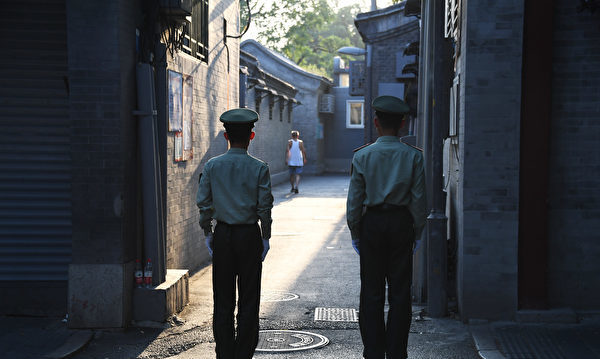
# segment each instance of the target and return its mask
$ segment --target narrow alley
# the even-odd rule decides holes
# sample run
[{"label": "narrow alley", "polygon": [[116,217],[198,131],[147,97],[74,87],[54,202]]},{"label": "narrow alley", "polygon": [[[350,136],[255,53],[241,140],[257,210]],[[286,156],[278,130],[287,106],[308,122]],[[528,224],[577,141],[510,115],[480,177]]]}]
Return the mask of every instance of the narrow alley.
[{"label": "narrow alley", "polygon": [[[355,315],[359,305],[359,260],[350,243],[350,235],[346,225],[345,208],[348,176],[320,176],[303,178],[299,194],[290,194],[287,183],[273,187],[275,202],[273,213],[274,223],[270,251],[263,265],[261,313],[261,331],[298,331],[301,335],[288,348],[297,349],[293,351],[270,350],[272,344],[284,339],[264,337],[270,332],[261,333],[261,342],[254,357],[274,359],[293,358],[338,358],[357,359],[362,358],[362,344]],[[80,353],[73,358],[80,359],[162,358],[179,359],[211,359],[215,357],[211,326],[212,306],[211,266],[208,266],[190,277],[190,303],[178,317],[179,321],[173,327],[149,329],[131,328],[125,333],[105,332],[98,336]],[[466,325],[455,319],[418,319],[418,314],[423,307],[413,306],[413,323],[409,340],[409,357],[414,358],[447,358],[476,359],[478,355]],[[336,321],[315,320],[316,308],[325,308]],[[316,348],[312,347],[326,341],[326,345]]]}]

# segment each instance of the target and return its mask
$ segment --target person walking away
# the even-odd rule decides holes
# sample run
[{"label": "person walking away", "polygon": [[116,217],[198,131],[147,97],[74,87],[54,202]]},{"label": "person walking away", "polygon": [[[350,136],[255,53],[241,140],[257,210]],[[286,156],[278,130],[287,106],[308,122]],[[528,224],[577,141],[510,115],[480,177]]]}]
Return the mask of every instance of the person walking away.
[{"label": "person walking away", "polygon": [[[258,343],[260,295],[262,264],[269,249],[269,239],[271,235],[271,210],[273,206],[269,168],[264,162],[251,156],[247,152],[248,145],[255,135],[252,129],[259,115],[250,109],[234,109],[225,112],[219,117],[225,128],[224,136],[228,140],[230,148],[225,154],[212,158],[207,162],[201,175],[196,200],[200,213],[200,225],[206,237],[206,244],[213,261],[213,294],[214,300],[213,329],[216,346],[217,359],[251,359]],[[236,300],[236,283],[238,295],[237,329],[234,329],[234,312]],[[212,231],[212,219],[216,220],[216,228]]]},{"label": "person walking away", "polygon": [[287,163],[289,168],[291,191],[293,193],[298,193],[298,187],[300,179],[300,174],[302,173],[304,164],[306,164],[306,155],[303,143],[303,141],[299,139],[299,131],[292,131],[291,134],[292,138],[288,140],[288,144],[286,154]]},{"label": "person walking away", "polygon": [[[411,297],[412,257],[415,240],[420,238],[427,217],[425,183],[422,153],[417,149],[401,142],[397,135],[403,123],[403,115],[409,112],[409,107],[401,100],[392,96],[379,96],[371,103],[375,111],[374,124],[379,136],[375,143],[356,152],[352,161],[352,171],[347,200],[347,222],[351,233],[353,246],[359,255],[361,284],[359,318],[359,325],[364,348],[363,355],[365,359],[407,359],[407,345],[412,313]],[[387,322],[383,317],[387,282],[388,310]]]}]

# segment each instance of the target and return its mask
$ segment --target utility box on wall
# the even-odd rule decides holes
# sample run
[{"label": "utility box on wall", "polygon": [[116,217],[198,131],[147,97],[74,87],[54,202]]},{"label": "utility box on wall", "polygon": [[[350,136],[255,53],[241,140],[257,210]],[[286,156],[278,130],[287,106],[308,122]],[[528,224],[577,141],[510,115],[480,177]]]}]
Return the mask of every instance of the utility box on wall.
[{"label": "utility box on wall", "polygon": [[335,96],[330,94],[323,94],[320,99],[319,106],[319,111],[320,113],[333,114],[335,109]]},{"label": "utility box on wall", "polygon": [[365,96],[366,70],[366,65],[365,61],[350,61],[350,66],[349,70],[350,76],[350,81],[349,94],[352,96]]}]

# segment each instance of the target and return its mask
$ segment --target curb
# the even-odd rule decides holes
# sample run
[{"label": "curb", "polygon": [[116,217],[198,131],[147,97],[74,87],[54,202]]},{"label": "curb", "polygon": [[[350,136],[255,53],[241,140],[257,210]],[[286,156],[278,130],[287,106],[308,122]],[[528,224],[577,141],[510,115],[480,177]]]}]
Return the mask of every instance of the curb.
[{"label": "curb", "polygon": [[469,327],[472,337],[475,343],[476,348],[479,355],[482,359],[505,359],[505,356],[498,349],[492,330],[489,324],[470,324]]},{"label": "curb", "polygon": [[52,352],[44,356],[45,358],[50,359],[61,359],[66,358],[74,354],[80,350],[84,347],[90,342],[93,337],[93,332],[89,330],[83,331],[76,331],[72,334],[69,337],[64,344]]}]

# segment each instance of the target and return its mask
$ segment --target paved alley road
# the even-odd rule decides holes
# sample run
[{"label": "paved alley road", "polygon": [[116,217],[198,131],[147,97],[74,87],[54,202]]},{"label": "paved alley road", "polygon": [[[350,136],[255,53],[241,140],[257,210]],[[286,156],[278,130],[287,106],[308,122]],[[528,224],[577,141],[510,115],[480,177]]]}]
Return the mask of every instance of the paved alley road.
[{"label": "paved alley road", "polygon": [[[281,353],[256,352],[255,359],[313,358],[334,359],[362,359],[362,345],[357,322],[314,321],[315,307],[340,308],[358,310],[360,282],[359,275],[359,257],[353,250],[345,219],[345,206],[348,182],[348,176],[319,176],[302,178],[299,194],[291,194],[287,183],[274,187],[275,207],[270,251],[264,263],[262,281],[261,330],[294,330],[318,334],[328,338],[329,344],[318,349]],[[97,331],[95,339],[73,359],[128,359],[132,358],[151,359],[215,359],[212,331],[212,298],[211,265],[190,276],[190,302],[173,325],[156,328],[129,328],[123,332],[109,332]],[[409,358],[414,359],[479,359],[468,330],[460,321],[449,319],[413,321],[409,341]],[[273,301],[277,296],[289,293],[288,301]],[[421,308],[414,306],[413,312],[418,313]]]},{"label": "paved alley road", "polygon": [[[306,358],[334,358],[357,359],[362,358],[362,345],[357,322],[331,322],[314,320],[315,307],[354,309],[358,311],[360,282],[359,277],[359,258],[352,248],[345,218],[345,206],[348,183],[348,176],[319,176],[302,178],[299,194],[291,194],[287,185],[274,186],[275,207],[273,211],[274,222],[272,231],[271,248],[263,267],[262,292],[264,301],[261,305],[261,330],[297,330],[319,334],[329,338],[329,344],[321,348],[282,353],[255,353],[255,359]],[[409,354],[411,358],[478,358],[470,336],[465,326],[453,319],[414,322],[409,341]],[[199,322],[198,315],[210,314],[212,302],[210,287],[210,267],[192,277],[191,290],[203,292],[202,303],[194,303],[182,314],[186,321]],[[214,342],[203,342],[190,349],[171,358],[175,359],[205,359],[214,358]],[[298,298],[284,301],[269,301],[283,293],[288,293]],[[204,327],[210,331],[210,321]]]}]

